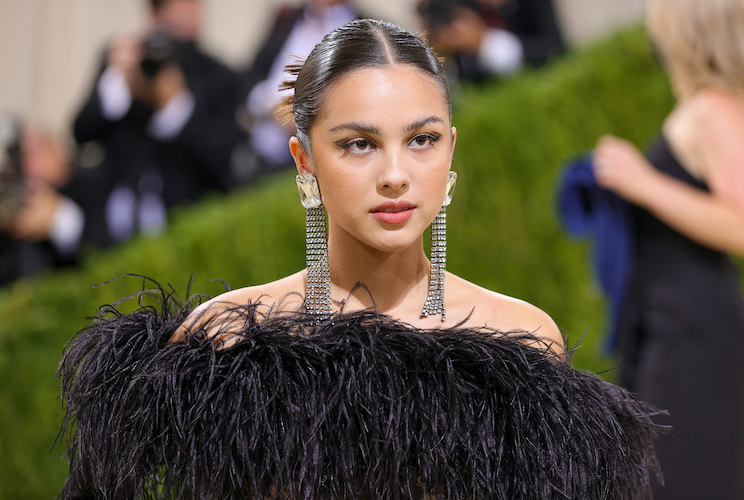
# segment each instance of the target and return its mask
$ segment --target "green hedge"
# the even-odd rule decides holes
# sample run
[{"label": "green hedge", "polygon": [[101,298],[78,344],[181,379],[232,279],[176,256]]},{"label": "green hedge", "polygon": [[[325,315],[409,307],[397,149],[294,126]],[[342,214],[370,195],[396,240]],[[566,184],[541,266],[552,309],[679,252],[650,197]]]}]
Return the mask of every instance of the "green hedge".
[{"label": "green hedge", "polygon": [[[613,361],[602,356],[600,348],[605,306],[594,284],[588,265],[588,245],[568,240],[557,225],[554,196],[558,173],[566,159],[591,148],[601,134],[613,132],[642,145],[652,138],[672,103],[667,81],[654,58],[641,29],[622,32],[538,71],[524,73],[503,84],[462,88],[457,95],[454,121],[459,131],[454,167],[460,174],[456,196],[450,211],[449,270],[479,284],[533,302],[550,313],[573,344],[587,333],[573,360],[577,366],[597,371],[612,367]],[[53,374],[67,338],[87,323],[85,317],[94,315],[98,305],[111,302],[140,288],[142,281],[128,276],[97,289],[90,286],[124,273],[141,273],[173,286],[183,297],[193,272],[195,291],[216,294],[223,284],[209,280],[217,277],[237,286],[267,282],[303,267],[303,216],[290,171],[265,180],[253,187],[224,199],[213,199],[178,213],[166,234],[153,238],[142,237],[109,252],[89,254],[81,268],[52,273],[0,290],[0,498],[51,498],[59,488],[67,471],[60,446],[49,452],[62,416]]]}]

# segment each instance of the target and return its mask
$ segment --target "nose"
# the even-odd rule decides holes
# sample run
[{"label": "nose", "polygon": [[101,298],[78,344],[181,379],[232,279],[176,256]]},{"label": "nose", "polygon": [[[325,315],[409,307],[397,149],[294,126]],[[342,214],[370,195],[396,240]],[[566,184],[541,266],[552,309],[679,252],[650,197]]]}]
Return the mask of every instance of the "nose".
[{"label": "nose", "polygon": [[405,160],[402,153],[397,151],[390,151],[380,158],[381,162],[380,170],[378,178],[378,188],[382,191],[403,191],[407,189],[410,183],[410,179],[408,170],[405,164]]}]

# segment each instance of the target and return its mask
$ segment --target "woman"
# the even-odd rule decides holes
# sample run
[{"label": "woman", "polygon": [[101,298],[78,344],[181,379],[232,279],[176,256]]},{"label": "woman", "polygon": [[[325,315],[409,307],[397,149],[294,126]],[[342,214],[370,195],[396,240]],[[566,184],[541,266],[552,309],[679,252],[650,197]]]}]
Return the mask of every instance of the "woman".
[{"label": "woman", "polygon": [[[291,105],[298,133],[288,144],[298,167],[298,184],[307,213],[308,269],[275,282],[225,293],[190,312],[167,301],[162,314],[146,308],[132,314],[102,318],[75,338],[62,363],[61,376],[71,433],[68,439],[71,468],[66,494],[88,493],[115,496],[290,498],[619,498],[645,493],[655,460],[651,444],[656,430],[647,408],[624,391],[571,368],[563,359],[563,341],[552,319],[534,306],[481,288],[446,272],[445,207],[451,201],[455,177],[449,170],[456,139],[447,84],[438,59],[422,40],[395,26],[379,21],[359,20],[331,32],[293,72],[297,75]],[[432,223],[432,263],[423,252],[423,232]]]},{"label": "woman", "polygon": [[595,174],[598,183],[634,203],[636,255],[621,326],[624,338],[622,383],[645,400],[669,411],[673,434],[661,440],[657,449],[667,485],[656,493],[656,498],[744,498],[744,397],[739,355],[744,349],[744,308],[736,267],[726,254],[744,255],[744,0],[649,0],[648,29],[668,69],[678,102],[663,124],[662,137],[650,148],[647,160],[630,144],[614,137],[601,138],[594,153]]}]

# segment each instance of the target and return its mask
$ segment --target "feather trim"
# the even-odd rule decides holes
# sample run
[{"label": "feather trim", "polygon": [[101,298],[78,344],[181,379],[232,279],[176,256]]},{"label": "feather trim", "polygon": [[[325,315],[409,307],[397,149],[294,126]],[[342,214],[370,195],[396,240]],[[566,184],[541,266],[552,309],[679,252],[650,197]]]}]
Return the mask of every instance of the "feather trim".
[{"label": "feather trim", "polygon": [[[462,328],[421,330],[370,311],[338,315],[315,328],[304,315],[276,315],[260,319],[255,303],[229,309],[231,326],[242,320],[238,341],[223,350],[200,328],[174,344],[168,342],[191,308],[161,290],[162,303],[124,315],[111,306],[103,307],[93,324],[79,332],[68,345],[57,374],[66,411],[63,432],[71,471],[62,496],[70,498],[387,498],[600,499],[643,498],[649,494],[649,476],[659,471],[652,443],[661,428],[651,421],[655,410],[621,389],[524,344],[531,335]],[[225,320],[220,314],[203,324]]]}]

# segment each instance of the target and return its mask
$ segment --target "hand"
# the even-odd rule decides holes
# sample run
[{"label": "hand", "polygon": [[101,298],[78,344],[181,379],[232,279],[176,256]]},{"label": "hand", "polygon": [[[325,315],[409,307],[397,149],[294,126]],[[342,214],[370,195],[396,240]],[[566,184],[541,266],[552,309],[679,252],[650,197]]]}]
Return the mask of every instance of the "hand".
[{"label": "hand", "polygon": [[593,154],[593,172],[598,184],[603,187],[614,192],[633,203],[643,205],[648,196],[652,196],[654,182],[659,174],[649,163],[638,149],[631,143],[613,136],[604,136],[598,141]]},{"label": "hand", "polygon": [[26,124],[20,138],[21,156],[24,160],[22,169],[25,177],[60,188],[66,185],[72,173],[67,150],[65,144],[49,132],[34,124]]},{"label": "hand", "polygon": [[453,18],[446,24],[439,26],[435,26],[431,28],[430,41],[433,46],[439,51],[447,53],[454,53],[462,51],[475,54],[479,51],[486,28],[485,24],[478,13],[467,7],[459,6],[453,10]]},{"label": "hand", "polygon": [[26,186],[27,190],[23,205],[10,227],[10,233],[14,238],[31,241],[42,241],[48,238],[50,234],[55,213],[62,197],[54,189],[44,183],[31,183]]},{"label": "hand", "polygon": [[187,89],[186,80],[180,68],[173,63],[162,68],[153,78],[149,84],[149,100],[156,111],[161,109],[174,97]]},{"label": "hand", "polygon": [[140,66],[142,55],[141,37],[133,34],[128,34],[120,37],[112,43],[109,49],[107,61],[109,66],[116,68],[123,74],[128,87],[132,95],[136,97],[141,97],[145,93],[146,83],[141,71]]}]

